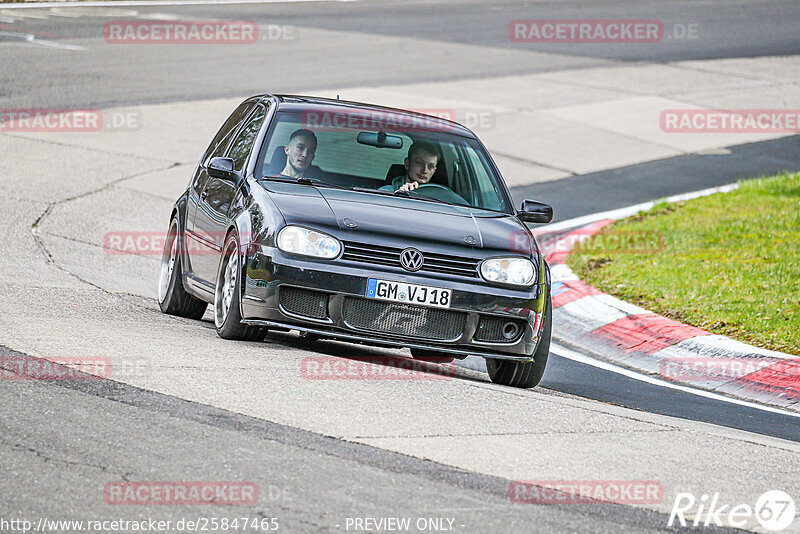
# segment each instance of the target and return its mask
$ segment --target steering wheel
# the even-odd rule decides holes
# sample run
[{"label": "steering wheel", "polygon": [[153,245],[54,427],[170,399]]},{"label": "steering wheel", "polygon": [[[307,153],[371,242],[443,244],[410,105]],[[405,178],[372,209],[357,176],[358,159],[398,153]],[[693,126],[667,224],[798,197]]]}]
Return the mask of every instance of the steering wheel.
[{"label": "steering wheel", "polygon": [[440,184],[430,183],[421,184],[414,190],[427,197],[454,203],[461,205],[469,205],[467,201],[448,187]]}]

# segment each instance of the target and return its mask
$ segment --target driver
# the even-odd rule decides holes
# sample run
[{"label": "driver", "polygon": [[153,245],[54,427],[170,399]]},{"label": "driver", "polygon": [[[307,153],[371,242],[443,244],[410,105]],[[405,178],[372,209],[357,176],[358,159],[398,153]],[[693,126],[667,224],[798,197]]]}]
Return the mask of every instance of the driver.
[{"label": "driver", "polygon": [[314,158],[317,146],[317,139],[315,134],[311,130],[305,129],[298,129],[291,134],[289,141],[284,149],[287,157],[285,166],[281,173],[282,176],[293,178],[299,178],[304,177],[309,169]]},{"label": "driver", "polygon": [[395,178],[390,185],[386,185],[378,189],[381,190],[394,191],[408,191],[416,189],[421,185],[429,183],[435,172],[440,159],[438,147],[433,143],[425,141],[414,141],[409,149],[408,155],[405,159],[404,164],[406,170],[406,174]]}]

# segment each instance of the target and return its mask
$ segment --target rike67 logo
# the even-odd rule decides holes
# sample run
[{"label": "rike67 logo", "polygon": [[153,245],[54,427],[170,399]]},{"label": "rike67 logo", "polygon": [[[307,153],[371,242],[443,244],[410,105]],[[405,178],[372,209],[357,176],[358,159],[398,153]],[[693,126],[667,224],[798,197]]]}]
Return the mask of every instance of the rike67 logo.
[{"label": "rike67 logo", "polygon": [[794,500],[786,492],[779,490],[770,490],[760,495],[753,506],[743,503],[733,505],[721,501],[718,493],[704,494],[697,498],[693,493],[685,492],[677,493],[667,526],[695,527],[722,526],[751,529],[759,525],[764,529],[771,532],[781,531],[789,527],[794,520],[796,511]]}]

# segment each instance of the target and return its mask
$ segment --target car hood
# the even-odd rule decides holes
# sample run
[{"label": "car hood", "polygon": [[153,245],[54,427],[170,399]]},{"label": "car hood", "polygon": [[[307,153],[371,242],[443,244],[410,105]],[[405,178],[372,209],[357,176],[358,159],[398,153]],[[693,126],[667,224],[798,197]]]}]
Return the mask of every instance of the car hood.
[{"label": "car hood", "polygon": [[525,226],[516,218],[508,215],[463,207],[390,196],[280,182],[261,182],[288,224],[307,226],[327,232],[345,241],[379,244],[404,248],[409,246],[446,253],[478,257],[512,252],[519,255],[529,255],[536,252]]}]

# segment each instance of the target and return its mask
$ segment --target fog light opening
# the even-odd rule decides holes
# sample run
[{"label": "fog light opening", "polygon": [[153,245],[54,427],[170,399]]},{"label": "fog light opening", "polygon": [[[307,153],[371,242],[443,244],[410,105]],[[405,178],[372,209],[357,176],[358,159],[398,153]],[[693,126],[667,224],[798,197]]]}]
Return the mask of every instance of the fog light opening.
[{"label": "fog light opening", "polygon": [[509,322],[504,323],[502,330],[502,334],[505,339],[510,340],[516,338],[519,332],[519,326],[514,322]]}]

